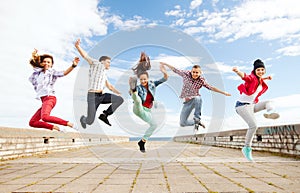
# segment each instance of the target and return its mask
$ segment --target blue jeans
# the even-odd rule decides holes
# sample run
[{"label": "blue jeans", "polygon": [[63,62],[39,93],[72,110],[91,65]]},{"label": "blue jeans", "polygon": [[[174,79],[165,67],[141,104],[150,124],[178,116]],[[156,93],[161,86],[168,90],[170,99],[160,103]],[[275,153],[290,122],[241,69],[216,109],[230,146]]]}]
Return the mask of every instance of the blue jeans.
[{"label": "blue jeans", "polygon": [[195,109],[194,114],[194,118],[200,120],[202,104],[202,100],[201,96],[198,96],[188,101],[183,103],[183,105],[180,116],[180,125],[181,127],[188,126],[193,126],[195,122],[193,121],[195,120],[188,120],[188,118],[191,113],[193,109]]}]

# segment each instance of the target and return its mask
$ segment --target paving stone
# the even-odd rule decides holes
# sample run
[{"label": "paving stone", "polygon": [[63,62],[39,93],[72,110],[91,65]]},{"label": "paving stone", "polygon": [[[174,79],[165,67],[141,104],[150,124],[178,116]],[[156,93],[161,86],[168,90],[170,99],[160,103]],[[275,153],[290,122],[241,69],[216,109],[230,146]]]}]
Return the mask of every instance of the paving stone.
[{"label": "paving stone", "polygon": [[[116,192],[121,193],[160,192],[174,193],[185,192],[206,192],[210,191],[221,192],[246,192],[250,191],[261,192],[297,192],[300,188],[300,161],[293,158],[276,156],[268,153],[256,152],[255,157],[258,161],[254,163],[247,162],[241,154],[240,150],[212,147],[207,147],[191,144],[168,142],[152,142],[147,144],[148,151],[143,154],[137,148],[136,142],[122,143],[122,147],[110,144],[97,146],[69,151],[56,152],[41,156],[35,156],[4,161],[0,164],[0,192],[61,192],[103,193]],[[103,160],[110,161],[104,164]]]}]

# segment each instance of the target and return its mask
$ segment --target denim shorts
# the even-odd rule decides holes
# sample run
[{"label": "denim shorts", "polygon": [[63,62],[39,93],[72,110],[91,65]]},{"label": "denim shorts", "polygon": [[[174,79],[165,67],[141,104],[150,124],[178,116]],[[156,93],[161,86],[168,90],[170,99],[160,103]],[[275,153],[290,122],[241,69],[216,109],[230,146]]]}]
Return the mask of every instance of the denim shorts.
[{"label": "denim shorts", "polygon": [[249,103],[245,103],[238,101],[237,100],[235,107],[236,108],[240,106],[249,105],[251,104]]}]

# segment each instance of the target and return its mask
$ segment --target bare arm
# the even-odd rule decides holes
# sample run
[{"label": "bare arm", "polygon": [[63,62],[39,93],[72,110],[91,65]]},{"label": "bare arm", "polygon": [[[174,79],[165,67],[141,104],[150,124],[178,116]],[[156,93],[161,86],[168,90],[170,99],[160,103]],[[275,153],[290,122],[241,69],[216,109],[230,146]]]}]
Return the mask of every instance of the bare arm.
[{"label": "bare arm", "polygon": [[68,75],[78,64],[80,60],[78,57],[75,57],[72,63],[72,67],[71,65],[67,70],[64,71],[64,76]]},{"label": "bare arm", "polygon": [[86,53],[87,52],[83,50],[80,45],[80,39],[78,39],[75,43],[75,47],[76,47],[80,55],[86,60],[87,60],[87,61],[90,65],[92,62],[87,56],[89,55]]},{"label": "bare arm", "polygon": [[211,89],[212,91],[220,93],[226,96],[231,96],[231,94],[226,92],[222,91],[219,89],[215,87],[211,86]]},{"label": "bare arm", "polygon": [[242,78],[244,78],[245,74],[244,72],[239,71],[237,67],[233,67],[232,71],[236,73],[236,74]]},{"label": "bare arm", "polygon": [[106,80],[106,87],[113,92],[118,95],[122,95],[121,94],[116,88],[115,90],[115,87]]},{"label": "bare arm", "polygon": [[268,77],[263,77],[263,80],[272,80],[272,76],[266,76]]},{"label": "bare arm", "polygon": [[168,79],[168,75],[166,70],[163,64],[160,64],[160,69],[164,76],[164,79],[168,80],[166,79]]},{"label": "bare arm", "polygon": [[166,66],[172,70],[176,69],[175,68],[175,67],[171,65],[164,62],[160,62],[161,65]]}]

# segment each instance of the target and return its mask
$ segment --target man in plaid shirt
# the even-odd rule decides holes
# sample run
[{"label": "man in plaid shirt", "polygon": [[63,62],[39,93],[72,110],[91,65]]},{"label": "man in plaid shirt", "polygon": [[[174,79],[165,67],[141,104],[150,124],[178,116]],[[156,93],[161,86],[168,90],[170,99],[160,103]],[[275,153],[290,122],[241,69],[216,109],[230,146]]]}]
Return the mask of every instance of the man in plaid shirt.
[{"label": "man in plaid shirt", "polygon": [[[183,86],[180,97],[181,98],[183,99],[183,107],[181,111],[180,118],[180,126],[184,127],[185,126],[191,126],[195,125],[195,129],[198,130],[199,125],[205,128],[205,126],[201,121],[201,115],[202,99],[200,94],[199,93],[199,89],[203,86],[208,89],[225,95],[226,96],[230,96],[232,95],[208,84],[203,76],[201,76],[202,72],[200,67],[199,65],[195,65],[193,66],[191,71],[185,70],[180,70],[175,68],[175,67],[163,62],[159,62],[163,65],[164,65],[168,67],[174,72],[183,78]],[[193,120],[188,120],[188,118],[190,114],[193,109],[195,109],[194,113],[194,117]]]}]

